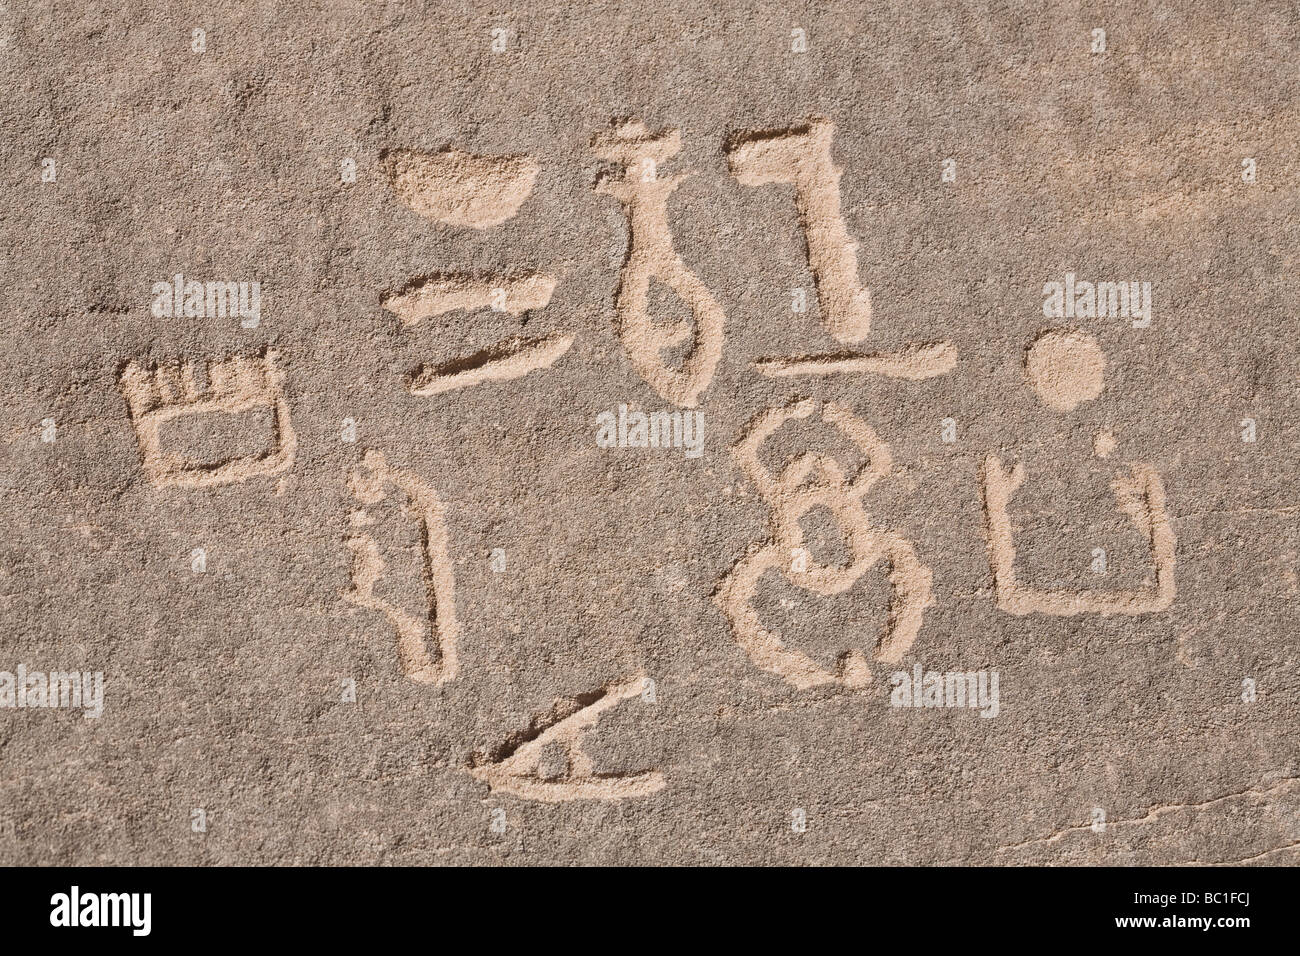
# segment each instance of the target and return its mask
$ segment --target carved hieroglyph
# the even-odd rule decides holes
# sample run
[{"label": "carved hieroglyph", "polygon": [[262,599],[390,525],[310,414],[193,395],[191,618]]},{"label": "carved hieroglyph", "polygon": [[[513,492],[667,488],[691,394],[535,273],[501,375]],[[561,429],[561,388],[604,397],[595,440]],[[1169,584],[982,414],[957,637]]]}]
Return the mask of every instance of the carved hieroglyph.
[{"label": "carved hieroglyph", "polygon": [[472,355],[436,365],[425,364],[408,379],[408,390],[414,395],[431,395],[492,381],[507,381],[521,378],[534,371],[550,367],[573,346],[574,336],[566,334],[554,334],[541,338],[516,337],[481,350]]},{"label": "carved hieroglyph", "polygon": [[457,275],[437,276],[418,282],[405,291],[385,298],[382,306],[395,314],[404,325],[416,325],[425,319],[456,311],[476,311],[490,308],[516,316],[545,307],[550,302],[557,280],[552,276],[535,273],[514,278],[501,276],[480,277]]},{"label": "carved hieroglyph", "polygon": [[367,450],[362,465],[353,469],[348,479],[352,495],[364,505],[374,505],[386,499],[392,489],[404,497],[403,510],[418,522],[422,553],[422,578],[424,605],[415,611],[399,607],[375,595],[375,587],[384,574],[386,565],[375,538],[364,530],[371,522],[364,508],[352,515],[354,531],[346,541],[352,553],[351,590],[343,593],[344,598],[358,607],[381,613],[395,629],[400,665],[405,676],[420,684],[441,684],[457,677],[459,627],[456,614],[454,577],[444,508],[434,488],[421,480],[414,473],[390,467],[381,451]]},{"label": "carved hieroglyph", "polygon": [[[507,793],[526,799],[552,803],[574,800],[617,800],[650,795],[665,788],[664,776],[656,771],[619,774],[599,773],[582,747],[584,734],[597,724],[602,714],[623,702],[640,696],[646,683],[644,675],[638,675],[571,702],[559,702],[551,712],[535,719],[530,729],[509,740],[486,760],[471,768],[470,775],[489,784],[493,793]],[[559,758],[558,764],[547,765],[547,756]]]},{"label": "carved hieroglyph", "polygon": [[1049,330],[1038,337],[1025,355],[1025,376],[1040,400],[1049,408],[1063,413],[1072,411],[1081,404],[1097,398],[1104,389],[1105,355],[1091,335],[1075,330]]},{"label": "carved hieroglyph", "polygon": [[[831,149],[835,128],[829,120],[817,119],[806,125],[778,131],[748,131],[734,137],[728,151],[731,172],[740,184],[754,187],[772,184],[793,184],[795,203],[806,242],[808,264],[813,276],[828,333],[839,343],[858,343],[867,339],[871,331],[872,311],[870,291],[859,283],[856,241],[850,236],[840,207],[840,168],[834,164]],[[912,346],[899,354],[874,354],[854,352],[783,359],[762,359],[755,363],[758,372],[770,376],[820,375],[864,373],[914,380],[943,375],[955,367],[958,351],[948,342]]]},{"label": "carved hieroglyph", "polygon": [[[832,401],[825,404],[821,418],[839,430],[861,449],[867,460],[858,474],[848,480],[836,460],[826,455],[807,453],[789,461],[774,478],[758,458],[762,444],[789,420],[810,418],[817,405],[806,399],[759,415],[732,451],[737,463],[772,509],[772,539],[742,559],[722,581],[714,597],[730,621],[734,637],[758,667],[779,675],[799,689],[830,683],[860,688],[871,681],[870,663],[857,647],[842,655],[834,672],[818,665],[804,653],[786,646],[779,636],[763,628],[752,602],[761,576],[770,569],[779,569],[791,583],[825,596],[847,592],[877,561],[888,561],[892,601],[874,658],[882,663],[898,663],[919,634],[925,609],[933,603],[930,570],[920,562],[911,543],[893,530],[873,527],[861,501],[875,483],[889,473],[893,462],[887,445],[852,411]],[[814,563],[806,552],[800,518],[817,506],[828,508],[841,527],[852,558],[843,569]],[[801,566],[792,562],[793,555],[804,555]]]},{"label": "carved hieroglyph", "polygon": [[[1010,500],[1026,478],[1023,463],[1008,470],[997,456],[987,455],[980,473],[989,559],[999,609],[1019,616],[1034,613],[1063,616],[1093,613],[1134,615],[1158,612],[1171,607],[1175,597],[1175,537],[1167,509],[1163,482],[1153,465],[1132,461],[1127,471],[1118,471],[1111,485],[1120,509],[1148,543],[1154,569],[1154,581],[1147,587],[1131,590],[1047,590],[1019,584],[1015,568],[1014,528],[1010,515]],[[1026,352],[1024,373],[1028,382],[1045,405],[1063,414],[1099,396],[1104,388],[1105,356],[1093,337],[1081,331],[1056,329],[1043,332]],[[1092,449],[1098,458],[1107,459],[1116,449],[1115,435],[1104,429],[1095,436]]]},{"label": "carved hieroglyph", "polygon": [[[532,190],[539,168],[534,159],[518,156],[477,156],[452,148],[433,155],[399,149],[389,157],[390,184],[399,197],[419,214],[453,226],[487,229],[513,217]],[[382,305],[408,327],[450,312],[490,309],[517,317],[548,306],[558,279],[542,272],[519,275],[436,275],[413,283],[404,291],[385,297]],[[412,395],[432,395],[489,382],[513,380],[550,366],[573,346],[572,335],[553,334],[540,338],[516,337],[448,361],[424,365],[409,377],[407,384]]]},{"label": "carved hieroglyph", "polygon": [[[667,199],[688,175],[683,173],[660,177],[658,167],[681,150],[680,131],[671,129],[652,136],[640,122],[629,122],[593,139],[593,150],[598,156],[623,168],[597,182],[594,190],[620,200],[629,221],[629,250],[620,277],[616,308],[620,336],[627,354],[639,374],[661,397],[678,405],[694,408],[711,381],[723,350],[725,318],[723,310],[699,278],[689,270],[675,250],[667,219]],[[662,322],[649,315],[649,291],[651,278],[661,281],[687,304],[694,317],[694,329],[689,322]],[[667,367],[662,352],[690,340],[693,345],[680,368]]]},{"label": "carved hieroglyph", "polygon": [[856,243],[848,233],[840,207],[839,182],[842,170],[834,164],[831,152],[834,124],[821,118],[808,125],[780,131],[741,134],[729,150],[730,171],[742,185],[757,186],[779,183],[794,184],[797,209],[806,238],[808,261],[822,303],[824,319],[831,336],[840,343],[858,343],[870,335],[872,312],[870,292],[859,284]]},{"label": "carved hieroglyph", "polygon": [[[200,389],[195,362],[183,362],[146,369],[131,361],[121,373],[120,382],[140,450],[143,470],[155,487],[211,487],[241,482],[260,475],[275,475],[291,468],[296,454],[296,440],[284,391],[284,374],[275,364],[277,353],[270,351],[254,356],[236,356],[209,364],[206,369],[207,387]],[[261,455],[232,457],[215,465],[192,462],[164,450],[161,432],[164,425],[183,418],[248,412],[266,408],[272,415],[271,447]]]},{"label": "carved hieroglyph", "polygon": [[393,191],[418,214],[441,223],[458,227],[485,229],[498,225],[513,217],[531,193],[540,169],[536,161],[526,156],[479,156],[451,147],[433,154],[411,150],[394,150],[387,157],[388,174]]},{"label": "carved hieroglyph", "polygon": [[1007,471],[996,456],[988,456],[981,472],[990,564],[994,579],[999,609],[1019,616],[1034,613],[1063,616],[1091,613],[1135,615],[1163,611],[1172,605],[1175,595],[1175,537],[1166,510],[1164,486],[1155,468],[1140,462],[1131,463],[1129,473],[1119,472],[1111,485],[1120,508],[1148,542],[1154,565],[1154,583],[1147,589],[1107,591],[1103,590],[1051,591],[1018,584],[1015,568],[1014,530],[1010,517],[1010,500],[1026,475],[1022,463]]},{"label": "carved hieroglyph", "polygon": [[957,360],[957,350],[950,343],[934,343],[914,347],[898,353],[884,354],[845,353],[788,358],[770,358],[757,360],[753,366],[766,377],[791,377],[805,375],[822,375],[863,373],[916,381],[935,377],[954,370]]}]

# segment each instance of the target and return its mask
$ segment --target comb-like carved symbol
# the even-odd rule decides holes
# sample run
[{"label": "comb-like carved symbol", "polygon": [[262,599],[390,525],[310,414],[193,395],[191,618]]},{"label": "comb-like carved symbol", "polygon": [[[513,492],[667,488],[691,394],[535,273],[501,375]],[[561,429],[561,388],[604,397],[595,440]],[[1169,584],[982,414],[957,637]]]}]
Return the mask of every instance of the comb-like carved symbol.
[{"label": "comb-like carved symbol", "polygon": [[[237,356],[209,364],[207,371],[208,386],[203,390],[198,386],[195,363],[183,362],[146,369],[132,362],[123,369],[119,383],[126,401],[139,446],[143,470],[155,487],[210,487],[241,482],[257,476],[278,474],[292,467],[296,451],[296,439],[283,389],[284,373],[275,365],[276,353],[269,351],[259,356]],[[273,442],[269,451],[259,455],[234,457],[216,464],[193,462],[164,450],[161,432],[164,425],[188,417],[243,413],[264,408],[272,412]]]}]

